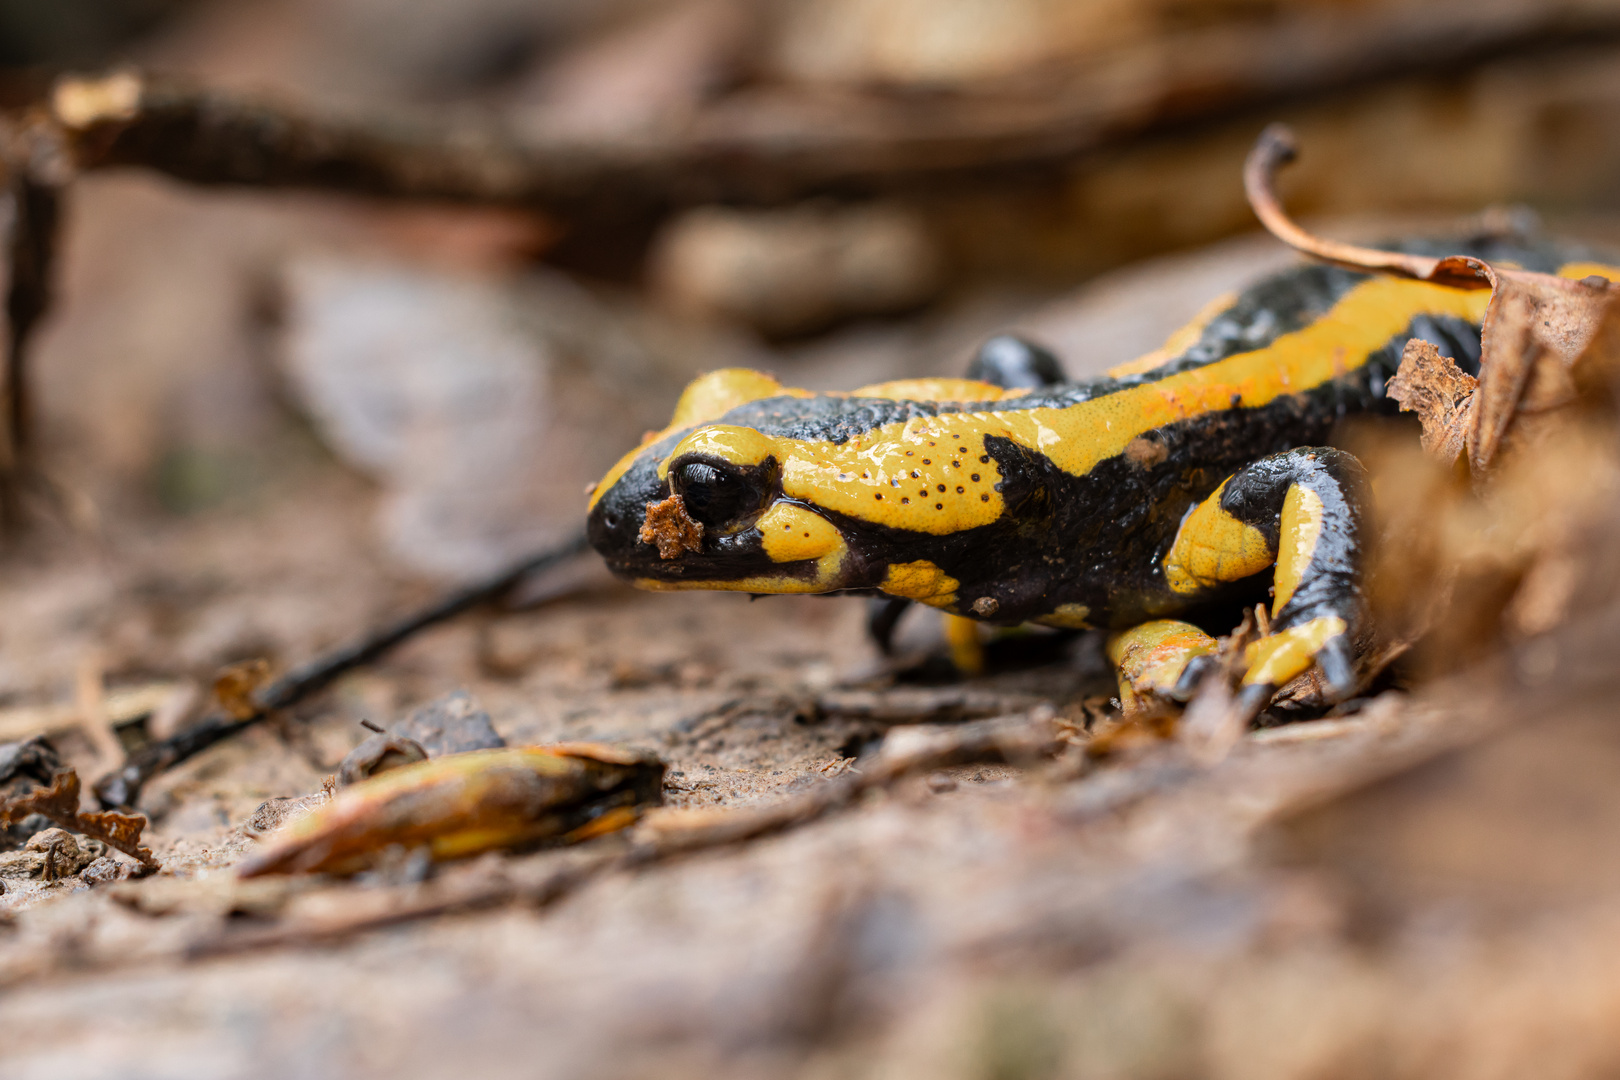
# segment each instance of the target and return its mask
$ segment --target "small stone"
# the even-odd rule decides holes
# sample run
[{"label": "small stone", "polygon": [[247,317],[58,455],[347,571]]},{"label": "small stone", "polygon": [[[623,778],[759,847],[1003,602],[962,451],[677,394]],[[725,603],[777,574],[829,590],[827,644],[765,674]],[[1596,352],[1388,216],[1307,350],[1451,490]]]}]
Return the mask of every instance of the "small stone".
[{"label": "small stone", "polygon": [[949,792],[955,790],[958,786],[956,780],[951,776],[943,772],[935,772],[928,775],[926,782],[929,790],[937,794]]},{"label": "small stone", "polygon": [[80,871],[80,879],[91,885],[106,884],[127,879],[130,875],[131,866],[110,856],[103,855],[91,862]]}]

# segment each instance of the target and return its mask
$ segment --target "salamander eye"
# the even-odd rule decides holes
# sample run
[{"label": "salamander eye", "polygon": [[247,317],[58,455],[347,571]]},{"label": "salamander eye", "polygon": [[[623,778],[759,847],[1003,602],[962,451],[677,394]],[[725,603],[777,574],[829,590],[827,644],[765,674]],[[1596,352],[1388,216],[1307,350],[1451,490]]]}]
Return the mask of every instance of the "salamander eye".
[{"label": "salamander eye", "polygon": [[674,491],[682,495],[688,515],[709,528],[723,526],[762,508],[767,500],[769,493],[758,470],[742,471],[726,464],[694,460],[680,465],[672,473]]}]

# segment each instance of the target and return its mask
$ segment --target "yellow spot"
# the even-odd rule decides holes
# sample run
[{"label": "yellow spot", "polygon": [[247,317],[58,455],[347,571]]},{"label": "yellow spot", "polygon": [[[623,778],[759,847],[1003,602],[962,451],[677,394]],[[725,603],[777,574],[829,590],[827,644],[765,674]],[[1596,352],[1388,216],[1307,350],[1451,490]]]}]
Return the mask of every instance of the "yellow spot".
[{"label": "yellow spot", "polygon": [[1191,660],[1197,656],[1213,653],[1217,646],[1213,638],[1192,624],[1175,620],[1155,620],[1111,636],[1107,644],[1107,655],[1117,670],[1122,695],[1152,693],[1167,695],[1172,691]]},{"label": "yellow spot", "polygon": [[907,598],[935,607],[947,607],[955,601],[959,582],[927,559],[908,563],[891,565],[880,588],[886,593]]},{"label": "yellow spot", "polygon": [[1321,498],[1314,492],[1296,484],[1290,487],[1286,494],[1280,520],[1280,540],[1274,584],[1273,618],[1277,615],[1292,597],[1310,564],[1322,531],[1324,508]]},{"label": "yellow spot", "polygon": [[1273,563],[1275,555],[1265,537],[1258,529],[1239,520],[1222,509],[1219,504],[1227,482],[1223,482],[1220,488],[1191,511],[1183,521],[1164,563],[1165,579],[1172,590],[1181,594],[1190,594],[1221,583],[1238,580],[1259,572]]},{"label": "yellow spot", "polygon": [[661,462],[658,468],[658,477],[663,478],[667,476],[670,463],[681,456],[692,453],[705,454],[742,466],[759,465],[772,455],[780,457],[782,450],[777,441],[751,428],[728,425],[708,425],[697,429],[680,441]]},{"label": "yellow spot", "polygon": [[821,558],[833,552],[843,553],[845,543],[837,528],[818,514],[794,504],[777,501],[757,522],[765,552],[774,562],[785,563]]},{"label": "yellow spot", "polygon": [[1003,388],[987,382],[960,378],[930,377],[898,380],[865,386],[849,393],[849,397],[942,402],[973,402],[1002,400],[1027,394],[1029,388]]},{"label": "yellow spot", "polygon": [[1132,360],[1109,369],[1105,372],[1108,376],[1116,378],[1148,371],[1182,355],[1199,340],[1207,326],[1213,319],[1233,306],[1239,295],[1235,292],[1228,292],[1205,304],[1191,321],[1173,332],[1161,347]]},{"label": "yellow spot", "polygon": [[710,372],[695,379],[686,387],[678,401],[668,428],[672,429],[708,422],[719,418],[732,409],[749,402],[779,395],[808,396],[807,392],[786,390],[773,376],[750,369],[730,368]]},{"label": "yellow spot", "polygon": [[975,676],[982,674],[984,667],[984,649],[980,631],[980,624],[974,620],[946,613],[944,617],[946,637],[954,666],[962,675]]},{"label": "yellow spot", "polygon": [[1069,629],[1090,629],[1089,617],[1090,611],[1086,605],[1076,603],[1062,604],[1048,614],[1037,617],[1030,621],[1048,626]]},{"label": "yellow spot", "polygon": [[1592,276],[1597,276],[1605,278],[1611,282],[1620,283],[1620,267],[1613,266],[1595,262],[1576,262],[1561,266],[1557,272],[1559,276],[1576,280]]},{"label": "yellow spot", "polygon": [[761,575],[729,580],[690,580],[670,581],[642,578],[633,580],[634,587],[649,591],[689,591],[698,590],[731,591],[761,594],[805,594],[822,593],[837,588],[836,581],[825,580],[819,572],[815,580],[783,575]]},{"label": "yellow spot", "polygon": [[782,485],[787,496],[877,524],[936,535],[946,535],[993,522],[1002,515],[1004,504],[996,485],[1002,478],[999,467],[987,452],[981,431],[983,412],[916,418],[855,436],[842,444],[777,439],[784,449]]},{"label": "yellow spot", "polygon": [[1244,685],[1280,686],[1307,669],[1326,642],[1346,631],[1346,622],[1338,616],[1324,616],[1265,638],[1249,646],[1245,658],[1250,667],[1243,680]]}]

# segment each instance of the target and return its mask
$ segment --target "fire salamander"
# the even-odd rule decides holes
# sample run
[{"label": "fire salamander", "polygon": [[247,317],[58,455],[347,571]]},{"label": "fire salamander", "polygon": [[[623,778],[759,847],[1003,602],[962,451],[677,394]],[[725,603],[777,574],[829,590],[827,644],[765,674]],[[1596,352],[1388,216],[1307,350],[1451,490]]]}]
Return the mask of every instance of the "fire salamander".
[{"label": "fire salamander", "polygon": [[[587,523],[591,541],[615,573],[648,590],[725,589],[757,593],[882,592],[986,623],[1112,629],[1108,647],[1126,699],[1148,692],[1185,699],[1216,643],[1194,620],[1204,611],[1273,590],[1269,632],[1250,649],[1241,695],[1256,713],[1287,681],[1317,664],[1332,697],[1353,691],[1356,643],[1367,629],[1362,583],[1364,470],[1350,454],[1329,445],[1337,423],[1354,412],[1391,410],[1383,392],[1409,338],[1425,338],[1468,370],[1477,371],[1486,293],[1305,264],[1266,279],[1210,309],[1155,352],[1091,380],[1065,382],[1049,353],[1014,338],[993,339],[964,378],[907,379],[833,395],[788,388],[759,372],[726,369],[700,378],[684,392],[669,426],[623,457],[594,489]],[[1485,238],[1393,245],[1416,254],[1465,254],[1577,278],[1620,273],[1570,245]]]}]

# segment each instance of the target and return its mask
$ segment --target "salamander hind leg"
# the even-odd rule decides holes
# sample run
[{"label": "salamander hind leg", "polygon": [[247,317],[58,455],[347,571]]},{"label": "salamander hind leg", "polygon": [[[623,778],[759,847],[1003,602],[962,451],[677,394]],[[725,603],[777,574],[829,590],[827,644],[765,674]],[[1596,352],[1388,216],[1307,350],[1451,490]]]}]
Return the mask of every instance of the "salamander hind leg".
[{"label": "salamander hind leg", "polygon": [[1144,700],[1153,697],[1185,701],[1190,695],[1202,666],[1198,658],[1214,655],[1217,647],[1215,639],[1193,624],[1174,620],[1155,620],[1109,636],[1106,648],[1107,654],[1117,673],[1121,706],[1128,715],[1144,707]]},{"label": "salamander hind leg", "polygon": [[1353,640],[1365,617],[1365,602],[1361,587],[1362,517],[1364,470],[1352,455],[1330,448],[1301,448],[1266,457],[1234,473],[1213,495],[1189,512],[1162,563],[1167,587],[1190,600],[1275,565],[1270,633],[1249,647],[1240,695],[1255,713],[1288,681],[1317,664],[1335,700],[1350,695],[1355,685]]}]

